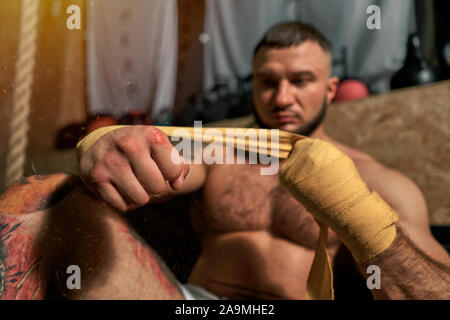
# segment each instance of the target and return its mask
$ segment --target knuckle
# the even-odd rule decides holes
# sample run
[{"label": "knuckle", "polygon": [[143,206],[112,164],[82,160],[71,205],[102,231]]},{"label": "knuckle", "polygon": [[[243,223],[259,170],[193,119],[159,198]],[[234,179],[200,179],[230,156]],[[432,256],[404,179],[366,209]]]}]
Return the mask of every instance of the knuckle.
[{"label": "knuckle", "polygon": [[89,180],[96,184],[101,184],[107,182],[109,178],[107,171],[101,166],[97,165],[98,166],[94,166],[89,172],[88,176]]},{"label": "knuckle", "polygon": [[149,143],[163,144],[167,142],[168,142],[168,137],[162,131],[157,128],[153,127],[144,127],[143,132],[146,139]]},{"label": "knuckle", "polygon": [[142,185],[147,194],[152,195],[158,194],[163,192],[166,188],[166,181],[164,177],[162,176],[149,175],[145,177],[144,177]]},{"label": "knuckle", "polygon": [[139,147],[139,138],[134,134],[133,134],[128,133],[124,135],[118,138],[117,137],[116,143],[119,149],[125,152],[126,153],[132,153],[138,151]]},{"label": "knuckle", "polygon": [[156,130],[156,128],[152,127],[143,127],[141,132],[144,137],[149,141],[151,141],[152,137],[153,137],[154,133]]},{"label": "knuckle", "polygon": [[111,153],[106,155],[105,155],[103,160],[106,167],[111,169],[118,170],[122,170],[128,167],[129,165],[128,161],[122,156],[120,154],[116,153]]}]

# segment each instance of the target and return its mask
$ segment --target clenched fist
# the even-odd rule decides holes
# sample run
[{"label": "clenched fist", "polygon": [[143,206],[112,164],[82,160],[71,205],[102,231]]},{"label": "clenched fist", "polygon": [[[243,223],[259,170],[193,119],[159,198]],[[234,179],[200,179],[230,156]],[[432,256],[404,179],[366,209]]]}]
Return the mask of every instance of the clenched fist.
[{"label": "clenched fist", "polygon": [[[171,144],[167,136],[157,128],[149,126],[124,126],[111,131],[103,135],[84,152],[79,160],[78,170],[81,178],[88,189],[94,192],[110,205],[122,211],[132,210],[149,202],[152,197],[160,196],[169,190],[180,190],[189,171],[189,165],[185,164],[182,158]],[[90,134],[95,136],[96,131]]]}]

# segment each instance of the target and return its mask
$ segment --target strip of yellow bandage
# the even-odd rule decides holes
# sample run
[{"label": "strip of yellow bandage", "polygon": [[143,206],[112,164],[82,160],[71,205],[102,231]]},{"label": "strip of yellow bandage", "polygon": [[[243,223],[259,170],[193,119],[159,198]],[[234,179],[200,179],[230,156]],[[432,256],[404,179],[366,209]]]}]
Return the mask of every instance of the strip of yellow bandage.
[{"label": "strip of yellow bandage", "polygon": [[[206,137],[211,137],[213,142],[232,146],[237,149],[241,148],[250,151],[276,156],[281,159],[286,159],[289,155],[295,142],[306,137],[300,135],[278,130],[276,135],[272,135],[273,130],[254,128],[216,128],[202,127],[198,128],[190,127],[162,126],[154,126],[170,137],[184,138],[207,143],[212,142]],[[77,150],[79,158],[102,136],[117,129],[128,127],[124,125],[110,126],[100,128],[92,132],[82,139],[77,145]]]}]

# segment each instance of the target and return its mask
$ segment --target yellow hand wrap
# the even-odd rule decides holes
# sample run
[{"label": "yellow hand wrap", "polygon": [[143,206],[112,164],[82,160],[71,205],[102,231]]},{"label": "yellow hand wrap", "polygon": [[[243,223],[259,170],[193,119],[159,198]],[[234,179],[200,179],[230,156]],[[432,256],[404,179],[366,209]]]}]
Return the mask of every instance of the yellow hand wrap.
[{"label": "yellow hand wrap", "polygon": [[[356,261],[361,263],[366,261],[387,249],[393,241],[396,235],[395,223],[398,219],[397,213],[385,203],[377,193],[369,190],[359,174],[352,160],[328,142],[316,139],[306,139],[297,141],[289,157],[280,170],[280,179],[283,185],[287,187],[290,193],[319,221],[330,227],[351,252]],[[321,224],[321,237],[313,266],[310,275],[310,279],[315,274],[321,274],[315,269],[331,270],[330,266],[318,265],[322,263],[330,263],[328,258],[320,258],[324,253],[323,237],[324,228]],[[317,294],[317,288],[309,288],[316,293],[307,293],[313,298],[325,299],[330,298],[330,294],[323,295]],[[325,292],[325,288],[320,288],[319,292]],[[321,286],[320,282],[312,285]],[[319,258],[323,262],[315,262]],[[321,275],[326,277],[330,275]]]},{"label": "yellow hand wrap", "polygon": [[80,158],[86,153],[88,149],[104,135],[110,132],[123,127],[128,127],[125,125],[117,125],[115,126],[108,126],[97,129],[87,135],[81,140],[78,142],[76,147],[77,151],[77,155],[78,159],[82,159]]}]

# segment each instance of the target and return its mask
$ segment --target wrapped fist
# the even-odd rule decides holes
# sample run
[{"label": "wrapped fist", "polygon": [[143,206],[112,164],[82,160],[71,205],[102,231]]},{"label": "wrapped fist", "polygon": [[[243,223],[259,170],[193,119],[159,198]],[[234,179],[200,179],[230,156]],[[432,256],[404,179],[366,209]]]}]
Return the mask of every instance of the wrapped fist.
[{"label": "wrapped fist", "polygon": [[364,262],[385,250],[390,246],[396,235],[395,223],[398,219],[397,213],[375,192],[370,191],[360,176],[352,160],[330,143],[317,139],[304,139],[296,142],[291,154],[280,170],[280,179],[282,183],[297,200],[318,220],[329,226],[352,253],[357,262]]}]

